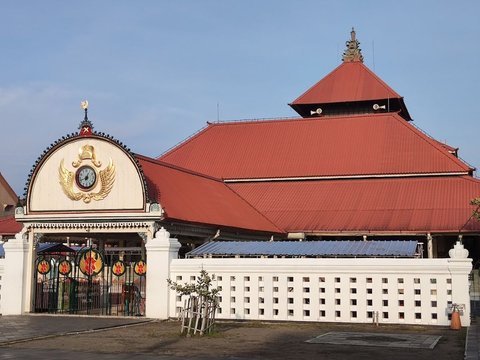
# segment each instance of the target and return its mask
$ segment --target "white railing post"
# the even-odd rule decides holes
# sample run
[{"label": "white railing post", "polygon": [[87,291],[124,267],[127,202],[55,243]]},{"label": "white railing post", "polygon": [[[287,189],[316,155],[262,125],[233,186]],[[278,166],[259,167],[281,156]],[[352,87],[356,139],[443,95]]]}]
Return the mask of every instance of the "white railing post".
[{"label": "white railing post", "polygon": [[149,240],[145,246],[147,253],[146,295],[146,317],[160,319],[168,319],[169,315],[169,306],[170,292],[167,280],[170,276],[170,265],[172,260],[178,258],[178,251],[180,247],[178,240],[174,238],[170,238],[170,233],[162,227],[155,235],[155,237]]}]

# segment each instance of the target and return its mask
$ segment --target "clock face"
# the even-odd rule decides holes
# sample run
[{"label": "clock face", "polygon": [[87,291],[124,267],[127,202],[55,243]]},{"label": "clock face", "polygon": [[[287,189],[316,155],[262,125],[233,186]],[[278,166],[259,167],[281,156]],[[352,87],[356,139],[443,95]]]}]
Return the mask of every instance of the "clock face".
[{"label": "clock face", "polygon": [[82,166],[77,170],[76,175],[76,183],[78,187],[82,190],[88,190],[94,187],[94,184],[95,186],[97,180],[97,176],[95,171],[92,167],[88,166]]}]

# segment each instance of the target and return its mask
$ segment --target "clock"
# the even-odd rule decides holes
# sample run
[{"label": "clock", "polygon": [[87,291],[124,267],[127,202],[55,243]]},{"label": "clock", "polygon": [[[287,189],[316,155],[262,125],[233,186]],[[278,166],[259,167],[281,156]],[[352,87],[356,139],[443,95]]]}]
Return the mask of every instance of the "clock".
[{"label": "clock", "polygon": [[96,171],[91,167],[86,165],[81,167],[76,171],[75,180],[76,178],[76,183],[80,190],[82,190],[86,191],[92,189],[96,184],[97,180],[97,176]]}]

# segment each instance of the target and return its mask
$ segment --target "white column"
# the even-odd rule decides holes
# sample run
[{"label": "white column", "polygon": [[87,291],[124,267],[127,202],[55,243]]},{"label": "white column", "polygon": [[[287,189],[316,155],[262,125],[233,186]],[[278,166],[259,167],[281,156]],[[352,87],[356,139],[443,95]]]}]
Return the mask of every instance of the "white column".
[{"label": "white column", "polygon": [[160,319],[168,319],[169,315],[169,295],[170,291],[166,280],[170,277],[170,266],[171,260],[178,258],[178,251],[181,245],[176,238],[170,238],[170,233],[162,227],[155,235],[153,239],[149,240],[145,246],[147,253],[146,296],[146,317]]},{"label": "white column", "polygon": [[427,235],[427,254],[429,259],[433,258],[433,238],[431,234],[429,232]]},{"label": "white column", "polygon": [[15,235],[15,238],[10,240],[4,244],[5,255],[2,294],[1,300],[2,302],[2,315],[20,315],[24,312],[26,300],[26,287],[25,278],[27,269],[28,255],[28,242],[23,237],[26,229]]},{"label": "white column", "polygon": [[462,326],[470,326],[470,305],[469,282],[468,278],[472,268],[472,259],[468,258],[468,252],[458,240],[453,248],[449,252],[450,259],[448,259],[449,269],[452,279],[452,303],[460,305],[463,307],[463,315],[461,315],[461,320]]}]

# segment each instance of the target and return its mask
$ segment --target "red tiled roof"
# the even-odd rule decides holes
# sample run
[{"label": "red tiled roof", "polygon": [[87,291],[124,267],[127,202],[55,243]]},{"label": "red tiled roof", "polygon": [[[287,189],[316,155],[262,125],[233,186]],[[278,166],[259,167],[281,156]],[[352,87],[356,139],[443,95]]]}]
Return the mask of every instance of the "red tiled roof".
[{"label": "red tiled roof", "polygon": [[9,235],[14,235],[21,231],[23,227],[23,225],[15,220],[14,215],[3,218],[0,218],[0,235],[4,236]]},{"label": "red tiled roof", "polygon": [[166,213],[166,218],[188,222],[207,224],[222,227],[238,228],[273,233],[281,233],[283,232],[227,186],[219,180],[186,170],[140,155],[136,155],[141,165],[148,184],[151,198],[156,199],[164,209]]},{"label": "red tiled roof", "polygon": [[335,103],[340,102],[362,101],[383,99],[402,98],[397,93],[378,77],[361,62],[344,62],[294,101],[291,105],[306,104]]},{"label": "red tiled roof", "polygon": [[318,118],[220,123],[211,124],[198,134],[161,156],[160,160],[218,178],[232,179],[328,176],[342,176],[429,173],[465,173],[473,170],[454,156],[445,151],[438,143],[405,121],[395,113]]},{"label": "red tiled roof", "polygon": [[307,232],[330,233],[346,232],[373,233],[419,233],[434,232],[447,233],[458,232],[463,226],[463,231],[480,231],[480,222],[470,218],[475,207],[470,205],[470,200],[480,195],[480,181],[467,176],[441,176],[435,177],[333,180],[264,182],[248,183],[230,183],[230,187],[248,201],[278,226],[289,232]]}]

